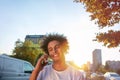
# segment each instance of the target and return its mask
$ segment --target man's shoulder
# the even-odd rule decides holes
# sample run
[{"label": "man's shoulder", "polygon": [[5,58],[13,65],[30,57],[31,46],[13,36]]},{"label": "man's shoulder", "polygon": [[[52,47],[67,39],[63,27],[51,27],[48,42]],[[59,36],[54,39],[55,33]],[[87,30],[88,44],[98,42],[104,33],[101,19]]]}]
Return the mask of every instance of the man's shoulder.
[{"label": "man's shoulder", "polygon": [[80,70],[72,66],[69,66],[69,70],[75,73],[76,74],[84,75],[82,74],[84,73]]},{"label": "man's shoulder", "polygon": [[47,65],[43,67],[45,68],[43,69],[51,69],[52,65]]}]

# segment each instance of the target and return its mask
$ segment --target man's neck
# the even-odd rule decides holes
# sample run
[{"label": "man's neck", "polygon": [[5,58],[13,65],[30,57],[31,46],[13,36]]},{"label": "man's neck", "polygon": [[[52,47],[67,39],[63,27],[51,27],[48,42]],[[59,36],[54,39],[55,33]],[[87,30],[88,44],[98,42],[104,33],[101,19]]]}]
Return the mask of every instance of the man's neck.
[{"label": "man's neck", "polygon": [[65,61],[61,61],[63,62],[54,62],[52,66],[55,70],[60,71],[61,71],[65,70],[68,66]]}]

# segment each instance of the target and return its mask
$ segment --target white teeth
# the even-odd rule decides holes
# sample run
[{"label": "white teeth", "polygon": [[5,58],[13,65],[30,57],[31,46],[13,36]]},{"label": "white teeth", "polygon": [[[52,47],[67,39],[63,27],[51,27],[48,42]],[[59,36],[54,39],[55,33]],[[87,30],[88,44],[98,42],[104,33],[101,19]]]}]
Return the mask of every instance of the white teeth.
[{"label": "white teeth", "polygon": [[58,55],[53,55],[56,56]]}]

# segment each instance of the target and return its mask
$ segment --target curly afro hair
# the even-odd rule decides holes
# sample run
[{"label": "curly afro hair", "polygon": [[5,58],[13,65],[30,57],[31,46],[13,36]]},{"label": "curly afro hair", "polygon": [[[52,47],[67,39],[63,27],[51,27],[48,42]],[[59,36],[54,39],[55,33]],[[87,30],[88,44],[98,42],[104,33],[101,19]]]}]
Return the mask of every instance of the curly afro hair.
[{"label": "curly afro hair", "polygon": [[62,46],[62,51],[63,49],[64,53],[67,53],[67,51],[69,48],[69,44],[67,38],[62,34],[55,33],[51,34],[52,33],[45,35],[45,36],[42,41],[41,46],[41,48],[45,53],[49,55],[48,49],[48,45],[50,41],[56,40],[56,41],[60,42],[60,46]]}]

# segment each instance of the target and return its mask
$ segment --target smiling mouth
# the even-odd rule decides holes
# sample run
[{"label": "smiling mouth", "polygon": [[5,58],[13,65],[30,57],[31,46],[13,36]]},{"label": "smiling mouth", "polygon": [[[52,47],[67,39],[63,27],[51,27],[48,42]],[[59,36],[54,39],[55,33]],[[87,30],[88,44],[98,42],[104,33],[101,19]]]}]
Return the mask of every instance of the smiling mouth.
[{"label": "smiling mouth", "polygon": [[58,56],[58,54],[53,54],[53,58]]},{"label": "smiling mouth", "polygon": [[58,55],[56,54],[52,55],[55,57]]}]

